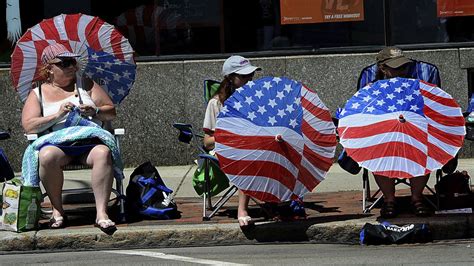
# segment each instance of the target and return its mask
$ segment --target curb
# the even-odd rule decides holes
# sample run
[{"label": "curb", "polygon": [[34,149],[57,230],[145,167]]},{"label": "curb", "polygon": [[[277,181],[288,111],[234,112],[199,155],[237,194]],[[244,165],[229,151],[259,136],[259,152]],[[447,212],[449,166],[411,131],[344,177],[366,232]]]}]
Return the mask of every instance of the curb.
[{"label": "curb", "polygon": [[[119,226],[117,231],[111,237],[94,228],[72,228],[21,233],[7,232],[0,232],[0,251],[76,250],[133,249],[148,248],[181,247],[229,245],[288,242],[329,243],[335,244],[359,244],[359,232],[365,223],[376,223],[375,218],[368,218],[355,219],[344,221],[327,222],[319,223],[317,218],[308,220],[289,222],[270,222],[258,223],[255,228],[243,231],[235,224],[200,224],[178,225],[130,226]],[[429,224],[434,240],[474,238],[474,229],[472,225],[474,219],[474,215],[450,215],[448,216],[438,216],[434,219],[408,218],[401,218],[390,220],[394,224],[423,223]]]}]

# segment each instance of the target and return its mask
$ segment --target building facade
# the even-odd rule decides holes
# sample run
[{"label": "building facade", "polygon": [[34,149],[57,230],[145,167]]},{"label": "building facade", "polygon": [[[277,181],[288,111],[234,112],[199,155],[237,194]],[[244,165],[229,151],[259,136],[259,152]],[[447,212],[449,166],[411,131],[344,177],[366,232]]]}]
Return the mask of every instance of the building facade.
[{"label": "building facade", "polygon": [[[314,90],[333,112],[355,92],[358,77],[362,68],[375,62],[375,53],[386,45],[396,45],[402,48],[409,57],[435,64],[440,69],[443,89],[453,95],[465,109],[474,85],[474,2],[466,0],[364,0],[192,0],[132,1],[50,0],[34,1],[18,0],[21,22],[21,33],[42,20],[63,13],[82,13],[97,16],[114,25],[127,37],[135,50],[138,70],[135,84],[130,94],[118,108],[117,126],[125,128],[127,133],[122,143],[125,165],[134,166],[148,159],[159,165],[187,164],[192,162],[194,150],[177,141],[177,132],[171,125],[175,122],[187,122],[200,129],[205,109],[202,93],[202,80],[207,79],[221,79],[220,71],[224,59],[233,54],[240,54],[251,59],[252,63],[264,69],[259,75],[285,76],[301,81]],[[12,130],[13,139],[1,143],[18,171],[21,158],[26,143],[20,123],[22,104],[12,88],[8,72],[12,47],[7,30],[10,26],[3,22],[0,27],[3,42],[0,46],[0,128]],[[466,142],[460,156],[473,157],[471,143]],[[5,10],[6,18],[12,15]]]}]

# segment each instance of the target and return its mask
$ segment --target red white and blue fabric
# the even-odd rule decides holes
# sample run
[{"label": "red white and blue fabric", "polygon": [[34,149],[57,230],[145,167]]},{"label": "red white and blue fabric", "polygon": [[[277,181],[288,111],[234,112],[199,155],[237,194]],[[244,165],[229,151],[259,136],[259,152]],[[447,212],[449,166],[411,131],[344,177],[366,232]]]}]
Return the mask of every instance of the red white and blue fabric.
[{"label": "red white and blue fabric", "polygon": [[[335,127],[328,109],[321,101],[315,92],[298,82],[284,77],[265,77],[256,81],[251,81],[237,90],[224,104],[223,108],[218,116],[215,134],[216,146],[215,150],[222,170],[226,173],[230,181],[246,194],[266,202],[280,202],[300,199],[308,192],[312,191],[325,177],[332,164],[336,145]],[[281,141],[276,140],[277,135],[281,137]]]},{"label": "red white and blue fabric", "polygon": [[42,80],[40,70],[42,66],[41,55],[45,47],[51,44],[62,43],[69,51],[80,55],[79,64],[82,72],[97,82],[105,89],[116,104],[120,103],[128,93],[132,86],[135,78],[136,68],[133,56],[133,50],[126,38],[113,26],[96,17],[82,14],[73,14],[67,15],[63,14],[42,21],[31,28],[19,39],[12,54],[11,75],[13,84],[20,96],[21,100],[25,101],[34,83]]},{"label": "red white and blue fabric", "polygon": [[348,155],[362,166],[375,174],[395,178],[409,178],[424,175],[440,168],[456,155],[463,143],[465,132],[464,120],[461,109],[457,103],[450,95],[434,85],[417,79],[393,78],[386,80],[381,80],[366,86],[360,90],[346,103],[345,108],[341,111],[338,131],[341,143]]}]

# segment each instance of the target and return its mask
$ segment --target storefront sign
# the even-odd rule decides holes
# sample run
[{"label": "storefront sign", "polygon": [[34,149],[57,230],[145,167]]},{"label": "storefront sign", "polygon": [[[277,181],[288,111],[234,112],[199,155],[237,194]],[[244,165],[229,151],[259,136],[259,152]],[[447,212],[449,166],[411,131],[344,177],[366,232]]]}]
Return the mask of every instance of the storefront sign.
[{"label": "storefront sign", "polygon": [[470,16],[474,15],[474,1],[472,0],[437,0],[437,11],[438,17],[464,16]]},{"label": "storefront sign", "polygon": [[364,21],[364,13],[363,0],[280,0],[281,20],[281,24],[296,24],[315,23],[332,22],[355,21]]}]

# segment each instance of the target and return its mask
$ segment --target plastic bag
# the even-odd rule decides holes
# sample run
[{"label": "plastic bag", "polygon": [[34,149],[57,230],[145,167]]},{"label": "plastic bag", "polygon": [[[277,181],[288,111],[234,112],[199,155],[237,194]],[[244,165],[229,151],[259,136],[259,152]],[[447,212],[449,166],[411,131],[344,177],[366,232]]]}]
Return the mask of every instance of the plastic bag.
[{"label": "plastic bag", "polygon": [[382,222],[384,223],[374,225],[367,222],[363,227],[360,233],[360,244],[370,245],[385,244],[417,243],[424,243],[432,241],[432,234],[427,224],[409,224],[401,226],[393,225],[387,222]]},{"label": "plastic bag", "polygon": [[[223,191],[229,187],[229,181],[227,177],[224,172],[220,169],[218,165],[212,162],[209,162],[210,195],[211,197],[216,195]],[[203,196],[203,195],[206,190],[204,159],[198,159],[198,166],[196,170],[193,175],[192,183],[194,189],[199,196]]]}]

